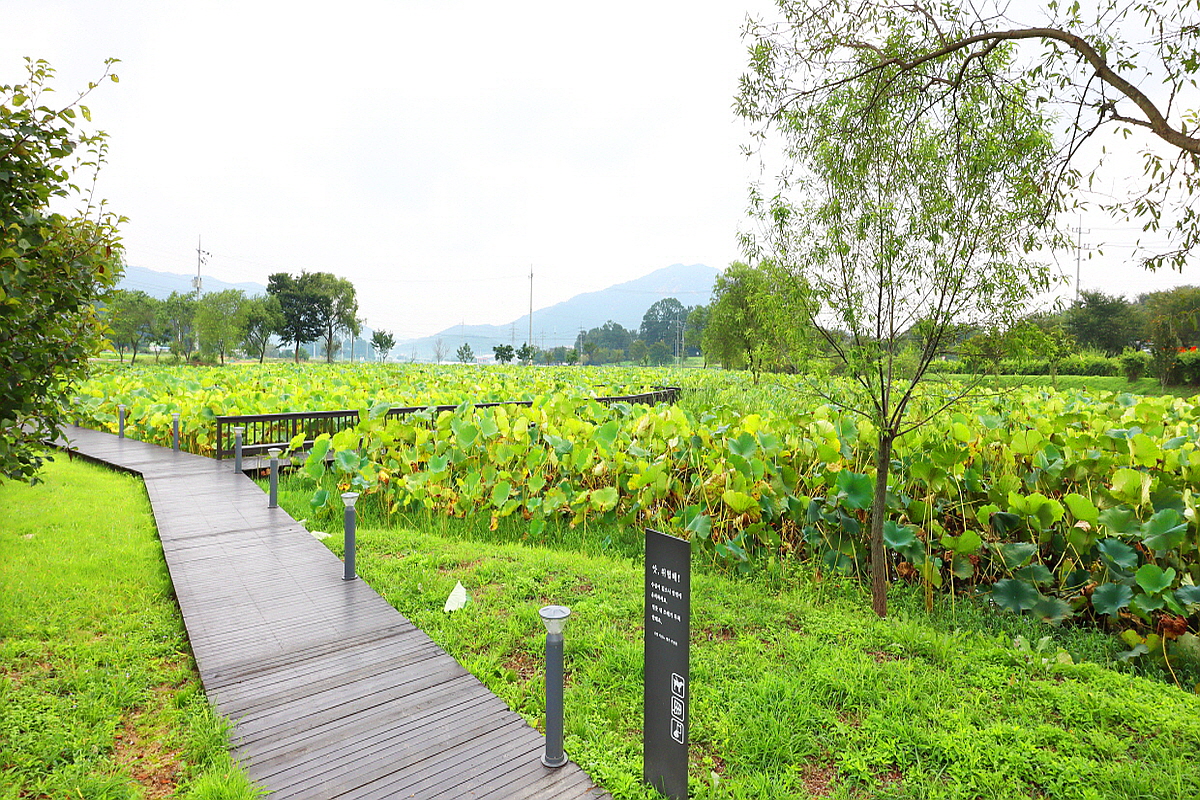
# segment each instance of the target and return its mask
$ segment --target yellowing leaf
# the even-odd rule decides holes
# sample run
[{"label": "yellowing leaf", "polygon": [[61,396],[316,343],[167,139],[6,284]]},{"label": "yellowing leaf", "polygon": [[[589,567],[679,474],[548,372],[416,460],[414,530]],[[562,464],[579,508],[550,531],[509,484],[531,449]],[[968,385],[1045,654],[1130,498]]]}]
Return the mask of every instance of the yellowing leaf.
[{"label": "yellowing leaf", "polygon": [[722,496],[724,503],[733,511],[740,514],[745,513],[758,506],[757,501],[751,496],[747,494],[733,490],[726,490]]}]

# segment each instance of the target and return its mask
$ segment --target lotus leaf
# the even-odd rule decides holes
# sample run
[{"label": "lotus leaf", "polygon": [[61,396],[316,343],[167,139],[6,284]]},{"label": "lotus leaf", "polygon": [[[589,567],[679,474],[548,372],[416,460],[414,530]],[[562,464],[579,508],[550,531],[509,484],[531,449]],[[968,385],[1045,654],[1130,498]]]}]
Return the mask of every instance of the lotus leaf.
[{"label": "lotus leaf", "polygon": [[1042,621],[1057,624],[1073,616],[1073,612],[1069,604],[1060,598],[1041,596],[1031,609],[1034,616]]},{"label": "lotus leaf", "polygon": [[1186,538],[1187,523],[1175,509],[1167,508],[1155,514],[1143,524],[1142,529],[1143,542],[1149,548],[1161,553],[1179,546]]},{"label": "lotus leaf", "polygon": [[992,588],[991,597],[996,604],[1001,607],[1017,613],[1031,609],[1037,604],[1041,596],[1035,587],[1026,581],[1014,579],[1005,579],[995,583]]},{"label": "lotus leaf", "polygon": [[1138,585],[1149,595],[1156,595],[1161,593],[1172,585],[1176,576],[1175,568],[1168,568],[1164,570],[1155,564],[1145,564],[1136,571],[1135,576]]},{"label": "lotus leaf", "polygon": [[843,470],[838,473],[836,480],[836,486],[838,490],[837,499],[840,504],[851,509],[865,509],[870,507],[873,497],[874,483],[870,476],[852,472],[848,470]]},{"label": "lotus leaf", "polygon": [[1133,596],[1133,591],[1129,586],[1117,583],[1105,583],[1094,590],[1091,596],[1091,603],[1098,613],[1111,616],[1115,616],[1120,609],[1128,606]]}]

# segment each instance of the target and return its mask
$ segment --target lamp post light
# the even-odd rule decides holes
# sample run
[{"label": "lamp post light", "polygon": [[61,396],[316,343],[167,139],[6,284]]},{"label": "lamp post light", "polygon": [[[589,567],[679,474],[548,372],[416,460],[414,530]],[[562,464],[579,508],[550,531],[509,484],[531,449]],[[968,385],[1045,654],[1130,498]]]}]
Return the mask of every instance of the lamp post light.
[{"label": "lamp post light", "polygon": [[546,736],[545,751],[541,759],[544,765],[551,768],[562,767],[567,761],[563,748],[563,695],[564,681],[563,666],[564,638],[563,633],[570,610],[566,606],[550,605],[540,609],[539,614],[547,630],[546,649],[546,681],[545,688],[546,710]]},{"label": "lamp post light", "polygon": [[282,451],[280,448],[270,448],[268,452],[270,456],[270,468],[269,499],[268,508],[277,508],[279,457]]},{"label": "lamp post light", "polygon": [[118,404],[118,435],[121,439],[125,438],[126,405],[122,404]]},{"label": "lamp post light", "polygon": [[180,452],[180,412],[173,412],[172,415],[173,420],[172,429],[173,450],[176,452]]},{"label": "lamp post light", "polygon": [[242,473],[242,455],[244,427],[234,427],[233,429],[235,440],[235,456],[234,469],[236,475]]},{"label": "lamp post light", "polygon": [[340,495],[345,506],[344,519],[344,571],[343,580],[352,580],[356,578],[355,565],[355,547],[356,517],[354,505],[359,495],[354,492],[346,492]]}]

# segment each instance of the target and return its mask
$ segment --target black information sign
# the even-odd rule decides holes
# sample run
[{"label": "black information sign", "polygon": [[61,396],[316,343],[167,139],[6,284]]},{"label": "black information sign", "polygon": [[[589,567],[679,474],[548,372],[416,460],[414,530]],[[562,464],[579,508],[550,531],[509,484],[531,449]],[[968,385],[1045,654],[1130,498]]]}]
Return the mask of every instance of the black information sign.
[{"label": "black information sign", "polygon": [[690,543],[647,528],[646,535],[645,602],[644,743],[644,780],[672,800],[687,799],[689,676],[690,585]]}]

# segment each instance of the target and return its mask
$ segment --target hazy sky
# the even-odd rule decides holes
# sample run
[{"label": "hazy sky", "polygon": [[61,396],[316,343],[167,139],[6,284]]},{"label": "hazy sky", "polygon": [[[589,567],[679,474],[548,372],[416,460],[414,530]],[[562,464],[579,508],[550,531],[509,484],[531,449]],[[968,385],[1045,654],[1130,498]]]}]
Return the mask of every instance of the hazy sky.
[{"label": "hazy sky", "polygon": [[[611,0],[605,3],[398,0],[317,5],[252,2],[133,2],[126,0],[0,0],[0,84],[22,79],[21,56],[45,57],[59,70],[55,85],[64,100],[102,73],[104,57],[119,57],[120,84],[104,84],[88,99],[96,125],[109,132],[111,149],[98,192],[130,220],[123,230],[130,265],[194,274],[198,236],[211,256],[203,271],[223,280],[264,282],[272,271],[331,271],[354,281],[368,326],[393,330],[401,339],[430,334],[459,322],[503,324],[527,311],[532,268],[535,306],[541,307],[679,262],[723,267],[738,256],[737,231],[745,225],[746,188],[757,173],[738,150],[747,135],[730,108],[746,59],[739,32],[746,13],[770,8],[768,0]],[[1086,247],[1108,242],[1105,257],[1083,261],[1082,286],[1129,294],[1200,279],[1190,274],[1146,275],[1123,263],[1130,235],[1102,217],[1084,220]],[[1059,263],[1074,279],[1075,255],[1063,252]]]}]

